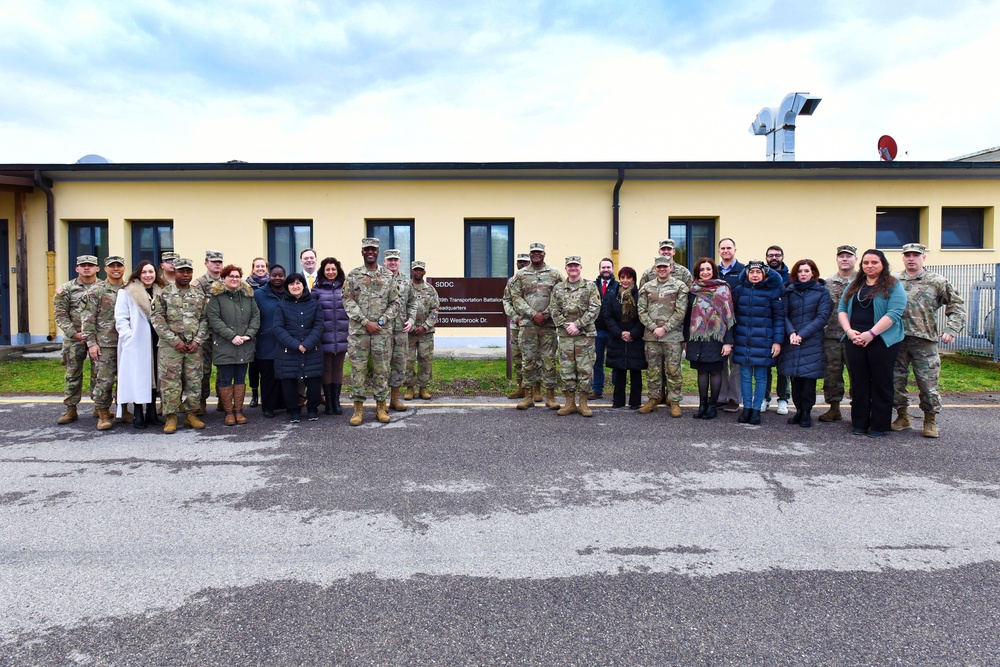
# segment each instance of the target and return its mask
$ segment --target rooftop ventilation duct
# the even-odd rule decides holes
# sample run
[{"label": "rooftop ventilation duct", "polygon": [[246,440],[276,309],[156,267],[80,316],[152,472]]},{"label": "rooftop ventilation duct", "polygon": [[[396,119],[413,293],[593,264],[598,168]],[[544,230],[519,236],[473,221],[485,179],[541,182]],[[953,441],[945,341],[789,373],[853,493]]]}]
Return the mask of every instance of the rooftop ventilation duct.
[{"label": "rooftop ventilation duct", "polygon": [[804,92],[787,94],[778,107],[764,107],[757,115],[749,129],[752,134],[767,137],[767,161],[795,161],[795,118],[800,115],[812,115],[822,99]]}]

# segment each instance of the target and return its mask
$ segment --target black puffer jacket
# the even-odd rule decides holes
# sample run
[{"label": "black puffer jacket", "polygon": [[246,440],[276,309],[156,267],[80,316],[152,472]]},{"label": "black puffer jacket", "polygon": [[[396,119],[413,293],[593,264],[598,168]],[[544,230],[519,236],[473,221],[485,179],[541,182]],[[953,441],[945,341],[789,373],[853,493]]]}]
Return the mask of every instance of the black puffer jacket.
[{"label": "black puffer jacket", "polygon": [[[602,321],[609,334],[606,350],[606,366],[615,369],[632,369],[639,370],[647,368],[643,338],[645,327],[637,316],[628,322],[622,322],[622,308],[619,298],[620,283],[610,285],[602,302],[600,321]],[[628,343],[621,339],[622,331],[630,331],[633,341]],[[638,289],[633,285],[632,290],[633,299],[638,302]]]},{"label": "black puffer jacket", "polygon": [[[824,279],[804,283],[794,282],[787,285],[784,290],[786,341],[782,348],[778,366],[781,373],[790,377],[813,378],[823,378],[825,368],[824,330],[829,320],[832,304]],[[803,339],[800,345],[792,345],[787,341],[791,333],[797,333]]]},{"label": "black puffer jacket", "polygon": [[[275,377],[279,379],[301,379],[311,377],[321,377],[323,372],[323,358],[321,340],[324,324],[322,309],[319,302],[310,297],[308,289],[304,289],[303,294],[296,299],[289,294],[278,305],[274,314],[274,333],[277,344],[274,362]],[[305,354],[298,349],[301,344],[306,348]]]}]

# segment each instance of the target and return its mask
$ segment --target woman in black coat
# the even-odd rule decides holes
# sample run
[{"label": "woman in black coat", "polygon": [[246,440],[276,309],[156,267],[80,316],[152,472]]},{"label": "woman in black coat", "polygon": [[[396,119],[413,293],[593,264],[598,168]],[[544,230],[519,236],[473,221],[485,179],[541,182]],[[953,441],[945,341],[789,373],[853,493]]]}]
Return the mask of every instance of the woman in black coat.
[{"label": "woman in black coat", "polygon": [[797,261],[791,271],[789,284],[785,287],[783,298],[786,313],[785,326],[788,338],[779,358],[779,372],[791,378],[791,396],[796,409],[795,415],[788,419],[788,423],[808,427],[812,425],[811,410],[816,400],[816,380],[824,376],[825,366],[824,334],[832,307],[829,293],[815,263],[811,260],[806,259]]},{"label": "woman in black coat", "polygon": [[693,416],[697,419],[714,419],[717,415],[717,404],[721,389],[722,375],[725,359],[731,354],[735,319],[731,292],[728,282],[720,277],[718,268],[713,259],[703,256],[694,265],[694,281],[690,290],[684,331],[686,347],[686,356],[692,369],[698,370],[699,409]]},{"label": "woman in black coat", "polygon": [[639,319],[636,304],[638,298],[637,275],[634,269],[626,266],[621,268],[618,273],[619,283],[609,288],[602,302],[601,318],[610,335],[606,349],[606,366],[613,369],[613,383],[614,387],[613,408],[625,407],[625,388],[628,375],[631,380],[628,408],[634,410],[641,406],[642,370],[647,367],[643,338],[645,327]]},{"label": "woman in black coat", "polygon": [[285,404],[288,408],[290,422],[299,423],[301,415],[298,398],[298,381],[304,381],[307,391],[307,414],[310,421],[317,421],[323,365],[322,349],[320,343],[323,330],[323,315],[321,305],[311,298],[303,274],[293,273],[285,279],[286,298],[279,303],[274,314],[274,333],[277,344],[274,363],[276,377],[281,380]]}]

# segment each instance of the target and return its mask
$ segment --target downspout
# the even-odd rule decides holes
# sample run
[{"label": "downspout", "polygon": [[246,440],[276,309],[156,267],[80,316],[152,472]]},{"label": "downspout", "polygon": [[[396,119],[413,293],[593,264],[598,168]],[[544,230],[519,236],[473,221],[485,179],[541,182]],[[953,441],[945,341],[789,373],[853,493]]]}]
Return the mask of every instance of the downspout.
[{"label": "downspout", "polygon": [[[54,304],[53,300],[56,288],[55,281],[55,219],[54,196],[52,191],[45,183],[40,170],[35,170],[34,175],[35,185],[41,189],[46,195],[47,239],[47,249],[46,256],[47,260],[48,306],[48,331],[47,340],[51,341],[56,338],[56,325],[54,313]],[[24,267],[25,281],[27,277],[27,266]],[[19,266],[19,285],[21,284],[20,265]],[[26,289],[24,291],[26,300]]]},{"label": "downspout", "polygon": [[611,255],[612,262],[615,267],[619,267],[619,247],[620,225],[620,190],[624,180],[625,174],[624,168],[618,168],[618,177],[613,194],[613,245]]}]

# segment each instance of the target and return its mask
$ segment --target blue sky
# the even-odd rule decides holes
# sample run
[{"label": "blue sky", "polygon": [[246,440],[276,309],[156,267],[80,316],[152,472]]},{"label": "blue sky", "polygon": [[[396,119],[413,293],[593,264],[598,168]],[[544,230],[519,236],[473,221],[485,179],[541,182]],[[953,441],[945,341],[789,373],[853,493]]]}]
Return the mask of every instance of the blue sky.
[{"label": "blue sky", "polygon": [[794,91],[807,91],[824,98],[813,116],[800,119],[796,140],[798,160],[872,160],[880,134],[894,135],[906,160],[941,160],[1000,145],[1000,88],[991,81],[999,63],[1000,3],[875,0],[740,2],[721,0],[674,2],[462,2],[456,1],[358,2],[141,0],[98,2],[0,0],[0,163],[71,162],[91,152],[118,162],[218,162],[234,159],[259,162],[593,160],[763,160],[766,141],[747,132],[756,113]]}]

